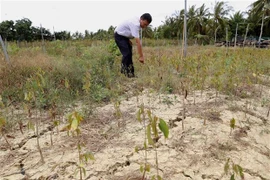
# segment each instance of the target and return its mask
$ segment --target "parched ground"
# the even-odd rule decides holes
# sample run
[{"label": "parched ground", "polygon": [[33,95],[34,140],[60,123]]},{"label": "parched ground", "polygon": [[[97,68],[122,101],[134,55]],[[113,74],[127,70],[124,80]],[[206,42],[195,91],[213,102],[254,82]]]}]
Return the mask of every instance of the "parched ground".
[{"label": "parched ground", "polygon": [[[139,167],[145,163],[145,155],[144,144],[145,132],[144,125],[135,118],[141,104],[147,109],[151,110],[152,114],[164,119],[170,127],[169,138],[165,140],[162,134],[157,143],[157,152],[150,146],[147,150],[147,161],[151,166],[150,172],[146,172],[146,179],[151,179],[151,175],[157,175],[156,156],[158,160],[158,173],[165,180],[198,180],[202,179],[209,180],[230,179],[230,174],[226,175],[224,171],[224,166],[228,158],[234,163],[241,166],[246,180],[270,180],[270,126],[269,107],[270,91],[269,87],[255,86],[246,93],[247,98],[244,99],[222,95],[218,95],[213,91],[196,92],[184,99],[183,95],[172,94],[166,95],[144,90],[139,96],[130,95],[121,101],[120,105],[121,117],[116,115],[116,109],[113,103],[96,109],[95,117],[85,120],[81,127],[82,134],[81,141],[85,143],[84,151],[92,151],[96,160],[85,163],[86,174],[82,179],[95,180],[139,180],[143,178]],[[14,150],[10,150],[2,137],[0,144],[0,180],[33,179],[45,180],[58,179],[79,179],[79,175],[74,173],[77,167],[78,161],[77,138],[72,138],[64,131],[57,132],[56,128],[52,129],[45,119],[40,126],[40,143],[44,157],[45,163],[40,163],[40,156],[36,146],[37,142],[33,132],[25,130],[23,135],[18,130],[10,135],[9,141]],[[236,127],[231,130],[230,121],[233,117],[236,121]],[[62,127],[67,123],[64,117],[61,123]],[[52,132],[53,145],[51,145],[50,135]],[[139,152],[134,152],[136,147]],[[235,179],[241,179],[239,175]]]}]

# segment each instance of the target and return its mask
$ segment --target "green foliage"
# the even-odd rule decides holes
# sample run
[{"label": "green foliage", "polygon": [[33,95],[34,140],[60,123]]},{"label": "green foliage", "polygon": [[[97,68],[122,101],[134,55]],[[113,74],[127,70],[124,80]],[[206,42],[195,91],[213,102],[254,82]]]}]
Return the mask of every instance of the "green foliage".
[{"label": "green foliage", "polygon": [[2,96],[0,94],[0,108],[4,108],[5,106],[2,99]]},{"label": "green foliage", "polygon": [[25,90],[24,97],[25,101],[26,101],[33,106],[37,108],[48,108],[54,104],[57,100],[58,93],[57,89],[55,89],[51,88],[51,86],[49,80],[48,80],[45,72],[40,69],[34,74],[34,75],[27,79],[25,86]]},{"label": "green foliage", "polygon": [[[67,116],[68,120],[68,125],[63,128],[67,131],[68,135],[76,136],[80,136],[81,134],[80,125],[83,120],[83,118],[81,114],[79,112],[75,111],[74,111]],[[77,167],[75,170],[75,175],[76,177],[77,173],[80,173],[80,179],[82,180],[82,174],[86,175],[86,173],[85,164],[90,160],[95,160],[94,155],[93,156],[92,152],[88,152],[82,153],[82,147],[85,145],[79,141],[81,140],[79,138],[77,141],[77,148],[79,156],[79,164],[78,162]]]},{"label": "green foliage", "polygon": [[121,53],[115,41],[111,39],[112,40],[109,40],[108,50],[113,56],[114,57],[122,55],[121,54]]},{"label": "green foliage", "polygon": [[11,21],[5,20],[7,21],[2,21],[0,24],[0,33],[3,40],[7,39],[5,40],[13,41],[15,38],[15,34],[14,21],[10,20]]},{"label": "green foliage", "polygon": [[66,128],[69,135],[70,133],[74,136],[76,136],[80,135],[81,132],[79,126],[81,122],[82,120],[83,122],[83,117],[76,111],[74,111],[74,112],[68,115],[68,126],[67,124]]},{"label": "green foliage", "polygon": [[0,115],[0,132],[2,132],[6,124],[6,120],[2,117]]},{"label": "green foliage", "polygon": [[235,127],[236,120],[233,118],[230,120],[230,127],[231,129],[230,133],[231,135],[232,131]]},{"label": "green foliage", "polygon": [[[158,166],[158,160],[156,143],[158,142],[160,138],[158,130],[158,127],[162,133],[163,133],[165,138],[168,138],[169,134],[169,127],[166,122],[162,119],[157,117],[158,116],[153,116],[150,110],[146,110],[142,104],[138,111],[136,117],[137,115],[137,119],[141,124],[142,122],[144,123],[145,131],[145,135],[144,148],[146,152],[148,147],[148,146],[152,146],[155,148],[156,154],[156,164],[157,174],[156,176],[152,176],[152,180],[154,178],[161,179],[163,179],[159,176],[158,171],[159,171]],[[150,172],[150,165],[149,165],[146,160],[145,164],[140,166],[140,170],[143,174],[143,179],[145,175],[145,172]],[[148,117],[148,121],[147,123],[146,120],[146,112]],[[136,148],[135,146],[135,152],[139,151],[138,150],[137,146]],[[147,156],[146,153],[145,151],[145,156]]]},{"label": "green foliage", "polygon": [[236,121],[233,117],[230,121],[230,126],[233,130],[235,127],[235,123]]},{"label": "green foliage", "polygon": [[235,180],[235,176],[239,176],[242,180],[244,180],[244,176],[243,169],[240,165],[236,164],[229,158],[228,158],[224,166],[224,171],[226,175],[230,175],[230,180]]},{"label": "green foliage", "polygon": [[162,119],[160,119],[159,126],[160,129],[163,133],[166,139],[167,137],[168,139],[169,133],[169,128],[165,121]]}]

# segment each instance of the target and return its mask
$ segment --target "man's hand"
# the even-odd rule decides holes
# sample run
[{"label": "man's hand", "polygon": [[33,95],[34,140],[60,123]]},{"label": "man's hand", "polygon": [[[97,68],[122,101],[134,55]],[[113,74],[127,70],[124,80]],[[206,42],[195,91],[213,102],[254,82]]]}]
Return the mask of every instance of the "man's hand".
[{"label": "man's hand", "polygon": [[129,43],[132,47],[133,44],[131,40],[129,40]]},{"label": "man's hand", "polygon": [[144,63],[144,57],[140,57],[139,60],[143,65]]}]

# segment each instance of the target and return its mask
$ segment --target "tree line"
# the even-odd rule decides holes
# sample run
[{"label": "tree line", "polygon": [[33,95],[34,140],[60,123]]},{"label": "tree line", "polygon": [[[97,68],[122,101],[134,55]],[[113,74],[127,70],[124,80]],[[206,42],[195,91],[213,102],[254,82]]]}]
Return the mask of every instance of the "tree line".
[{"label": "tree line", "polygon": [[[202,6],[198,7],[195,5],[191,6],[187,11],[187,23],[188,39],[193,40],[201,44],[208,44],[211,42],[215,42],[219,40],[232,39],[236,36],[236,32],[239,37],[243,37],[246,33],[250,37],[254,37],[260,40],[263,36],[270,37],[270,0],[257,0],[249,6],[248,10],[244,12],[240,11],[232,13],[233,11],[233,7],[229,6],[227,2],[221,1],[216,1],[212,11],[203,4]],[[43,27],[33,27],[30,19],[24,18],[23,19],[14,21],[10,20],[4,21],[0,23],[0,33],[3,39],[10,41],[32,41],[41,40],[43,35],[44,40],[59,40],[82,39],[104,40],[112,38],[115,27],[111,26],[106,30],[100,29],[96,32],[90,32],[86,29],[84,33],[79,32],[71,33],[67,31],[63,31],[51,33],[49,30]],[[153,28],[151,26],[143,30],[143,37],[159,39],[182,39],[183,34],[184,18],[185,12],[183,8],[182,10],[176,12],[169,17],[165,17],[163,24],[157,27]]]}]

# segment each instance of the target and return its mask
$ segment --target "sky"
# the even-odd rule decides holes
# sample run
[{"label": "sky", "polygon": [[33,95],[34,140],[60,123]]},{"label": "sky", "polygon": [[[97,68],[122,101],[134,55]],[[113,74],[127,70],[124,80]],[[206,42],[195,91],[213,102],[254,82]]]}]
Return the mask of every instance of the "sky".
[{"label": "sky", "polygon": [[[14,20],[12,21],[20,20],[27,17],[32,22],[32,26],[39,27],[41,26],[50,30],[50,32],[68,31],[72,33],[77,31],[83,33],[87,30],[91,32],[96,32],[100,29],[108,30],[111,25],[116,26],[124,20],[136,16],[141,17],[139,16],[146,12],[151,14],[153,19],[151,24],[153,28],[163,24],[166,17],[170,17],[175,12],[185,8],[185,0],[164,0],[160,1],[148,0],[117,0],[119,1],[111,0],[64,0],[0,0],[0,11],[1,9],[0,18],[1,22],[7,20]],[[224,0],[229,6],[233,7],[234,12],[239,11],[247,11],[249,5],[256,0]],[[216,0],[187,0],[187,9],[194,4],[198,8],[204,3],[211,11]]]}]

